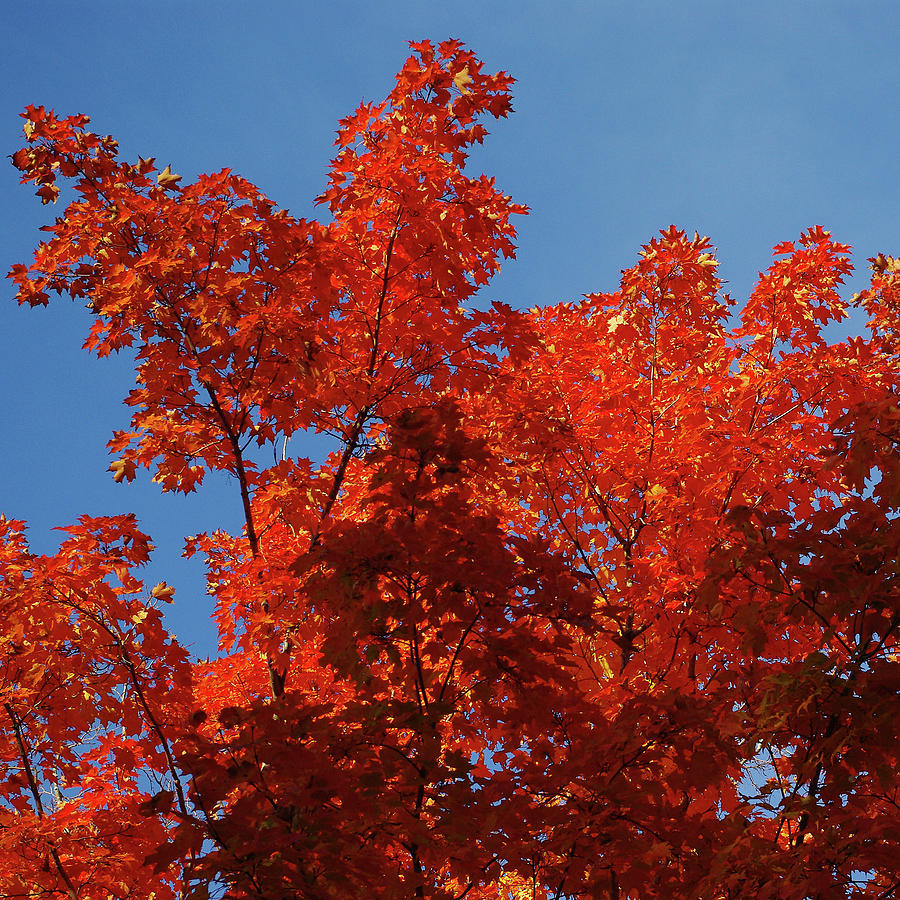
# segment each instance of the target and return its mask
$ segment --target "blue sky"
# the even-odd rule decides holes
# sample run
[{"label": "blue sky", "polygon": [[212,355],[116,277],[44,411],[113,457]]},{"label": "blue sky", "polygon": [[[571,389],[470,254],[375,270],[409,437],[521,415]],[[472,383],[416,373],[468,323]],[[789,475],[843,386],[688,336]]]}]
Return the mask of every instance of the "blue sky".
[{"label": "blue sky", "polygon": [[[711,236],[731,293],[740,300],[769,261],[772,245],[818,223],[852,246],[859,271],[847,294],[863,285],[867,256],[900,252],[900,180],[897,176],[900,9],[895,2],[731,2],[727,0],[552,2],[489,0],[467,5],[426,2],[147,2],[44,0],[5,5],[0,60],[0,154],[12,153],[22,142],[20,112],[29,103],[92,116],[94,129],[117,137],[124,157],[153,156],[186,178],[227,166],[259,185],[275,202],[299,216],[316,215],[312,200],[322,189],[337,121],[363,100],[381,99],[407,54],[407,40],[463,39],[492,69],[505,69],[517,78],[513,117],[497,124],[470,167],[496,176],[504,190],[533,211],[520,225],[519,255],[483,294],[523,308],[615,288],[620,270],[632,263],[641,244],[670,224]],[[185,535],[218,527],[239,528],[240,504],[235,485],[222,477],[188,498],[159,495],[146,476],[131,485],[113,484],[104,443],[128,418],[121,401],[134,382],[129,359],[94,360],[79,348],[89,325],[87,312],[63,300],[42,311],[16,308],[8,281],[0,297],[0,511],[29,521],[34,549],[49,552],[59,539],[51,529],[80,515],[134,511],[158,547],[149,582],[165,578],[179,589],[169,624],[200,655],[214,650],[200,563],[178,558]],[[62,210],[41,206],[10,166],[0,166],[0,268],[27,261],[44,225]]]}]

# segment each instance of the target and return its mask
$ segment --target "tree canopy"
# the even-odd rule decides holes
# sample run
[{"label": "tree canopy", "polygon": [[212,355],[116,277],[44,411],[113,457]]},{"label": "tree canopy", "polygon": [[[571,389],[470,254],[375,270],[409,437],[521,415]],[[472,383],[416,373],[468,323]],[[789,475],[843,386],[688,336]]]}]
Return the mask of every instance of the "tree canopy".
[{"label": "tree canopy", "polygon": [[[167,900],[319,898],[710,898],[890,898],[900,889],[898,580],[900,259],[874,257],[870,287],[849,301],[841,293],[850,251],[819,226],[774,247],[774,258],[743,305],[724,294],[710,240],[669,227],[643,247],[616,290],[527,310],[473,300],[515,250],[515,217],[527,213],[488,178],[465,173],[466,154],[511,107],[509,74],[490,74],[460,42],[416,43],[389,96],[342,119],[319,222],[296,219],[228,169],[185,183],[168,165],[120,159],[115,139],[88,131],[89,119],[30,106],[24,114],[27,143],[11,160],[44,203],[67,202],[30,264],[12,268],[19,303],[43,305],[58,294],[88,305],[96,318],[84,346],[100,356],[129,347],[137,354],[130,422],[109,441],[115,481],[131,481],[145,468],[163,491],[196,492],[212,470],[233,474],[245,527],[188,537],[185,553],[204,557],[221,650],[215,659],[193,660],[164,624],[174,588],[139,579],[153,546],[133,516],[81,517],[50,556],[31,552],[21,520],[0,519],[0,895],[78,900]],[[867,335],[829,344],[822,333],[854,304],[869,315]],[[321,462],[289,454],[288,438],[314,432],[330,437],[334,450]],[[255,448],[276,447],[271,465]]]}]

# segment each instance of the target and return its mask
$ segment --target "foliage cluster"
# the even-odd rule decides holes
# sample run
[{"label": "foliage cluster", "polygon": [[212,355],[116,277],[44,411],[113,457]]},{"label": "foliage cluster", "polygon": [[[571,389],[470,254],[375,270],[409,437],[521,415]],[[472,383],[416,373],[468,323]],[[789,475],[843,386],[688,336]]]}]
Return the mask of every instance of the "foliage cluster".
[{"label": "foliage cluster", "polygon": [[[775,258],[740,311],[723,292],[709,240],[669,228],[645,246],[615,292],[524,311],[469,302],[514,251],[516,205],[488,178],[464,174],[467,150],[486,135],[483,119],[509,113],[511,77],[490,73],[458,42],[415,44],[390,96],[343,119],[323,203],[329,222],[297,221],[228,169],[187,183],[152,159],[120,160],[115,140],[89,132],[87,117],[25,111],[26,144],[12,159],[46,204],[69,182],[75,193],[30,264],[12,268],[20,302],[39,306],[58,293],[88,304],[96,316],[86,346],[100,356],[131,346],[137,357],[130,426],[110,441],[116,482],[147,468],[163,491],[194,492],[210,470],[233,474],[245,516],[242,534],[197,534],[185,552],[204,555],[220,638],[218,658],[193,662],[165,627],[161,606],[174,598],[165,582],[147,590],[138,575],[152,548],[133,516],[80,519],[52,556],[29,551],[22,521],[0,521],[0,895],[81,900],[348,898],[886,898],[900,886],[898,583],[900,260],[874,258],[871,286],[854,300],[871,318],[868,336],[829,345],[821,330],[847,313],[839,288],[851,269],[847,250],[819,227],[775,248]],[[331,436],[335,449],[323,464],[291,457],[263,467],[250,450],[312,431]]]}]

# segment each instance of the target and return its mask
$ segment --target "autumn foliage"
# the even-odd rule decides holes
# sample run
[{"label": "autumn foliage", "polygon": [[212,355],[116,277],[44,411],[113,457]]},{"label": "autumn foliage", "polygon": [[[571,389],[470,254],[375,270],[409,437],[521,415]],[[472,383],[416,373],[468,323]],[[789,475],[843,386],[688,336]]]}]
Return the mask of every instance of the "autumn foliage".
[{"label": "autumn foliage", "polygon": [[[151,159],[119,160],[115,140],[88,132],[88,119],[31,107],[24,113],[27,142],[11,159],[44,202],[68,201],[30,264],[12,268],[19,303],[42,305],[59,293],[89,306],[96,316],[85,346],[101,356],[130,346],[137,355],[130,423],[109,442],[115,481],[131,481],[145,468],[164,491],[195,492],[209,471],[232,473],[245,528],[189,537],[185,553],[204,557],[221,647],[216,659],[194,661],[167,630],[161,610],[174,591],[138,577],[153,547],[132,516],[80,518],[49,557],[30,552],[21,521],[0,518],[0,897],[81,900],[349,898],[710,898],[888,898],[900,891],[900,571],[900,405],[900,260],[875,257],[871,286],[851,301],[841,295],[850,252],[820,227],[775,247],[775,257],[742,307],[723,294],[710,241],[669,227],[643,248],[616,291],[524,311],[473,297],[514,252],[514,218],[524,212],[487,177],[464,174],[467,150],[485,136],[484,120],[510,112],[510,76],[488,73],[460,43],[414,44],[390,95],[341,121],[320,222],[297,220],[229,170],[185,181]],[[859,305],[870,318],[867,336],[828,344],[821,331]],[[330,437],[334,451],[321,463],[290,453],[312,431]]]}]

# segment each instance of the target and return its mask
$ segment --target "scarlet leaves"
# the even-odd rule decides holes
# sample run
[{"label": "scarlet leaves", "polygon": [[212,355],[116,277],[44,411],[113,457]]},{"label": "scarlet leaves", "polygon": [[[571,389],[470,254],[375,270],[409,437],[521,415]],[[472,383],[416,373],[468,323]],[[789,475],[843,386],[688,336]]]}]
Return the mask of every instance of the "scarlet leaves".
[{"label": "scarlet leaves", "polygon": [[[0,889],[79,897],[204,897],[223,883],[237,897],[886,897],[898,884],[895,798],[898,687],[896,565],[898,551],[896,267],[891,257],[875,257],[872,287],[857,298],[871,317],[871,337],[829,346],[820,328],[844,315],[848,251],[818,227],[780,246],[733,328],[710,241],[669,227],[643,249],[616,291],[520,313],[499,303],[480,313],[467,303],[514,252],[512,216],[525,212],[488,179],[463,172],[467,149],[485,137],[484,119],[508,114],[510,76],[489,74],[459,42],[415,44],[390,96],[342,120],[327,189],[328,225],[296,220],[228,170],[188,183],[151,159],[120,161],[115,140],[87,132],[88,119],[26,110],[26,146],[11,159],[44,200],[75,191],[31,265],[12,268],[20,302],[43,305],[54,292],[84,300],[97,316],[86,346],[101,355],[132,345],[138,356],[130,425],[111,439],[113,480],[131,481],[146,467],[164,490],[194,491],[211,469],[234,475],[245,528],[189,538],[186,552],[204,554],[221,642],[217,659],[192,662],[165,629],[158,605],[177,599],[165,581],[147,591],[134,574],[151,549],[131,517],[83,518],[52,557],[31,554],[21,524],[2,520]],[[331,436],[335,450],[321,463],[289,456],[287,438],[309,430]],[[271,466],[250,448],[277,449]]]},{"label": "scarlet leaves", "polygon": [[2,751],[6,779],[4,794],[7,812],[14,810],[18,818],[3,831],[4,891],[76,889],[91,897],[135,891],[134,896],[169,896],[170,876],[150,881],[134,876],[145,854],[167,836],[165,819],[144,826],[140,819],[141,774],[163,776],[171,767],[171,749],[159,743],[162,723],[177,713],[190,678],[186,655],[162,630],[160,614],[141,596],[142,586],[130,571],[148,559],[148,539],[135,528],[133,517],[84,519],[69,531],[55,557],[36,557],[27,550],[20,523],[3,520],[2,605],[4,623],[2,685],[4,721]]}]

